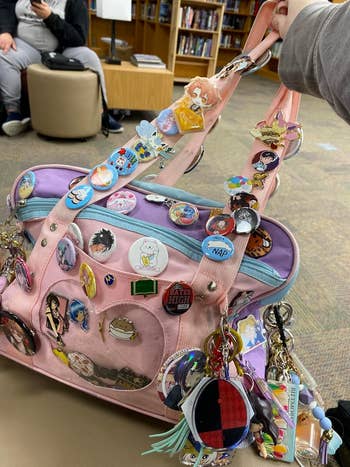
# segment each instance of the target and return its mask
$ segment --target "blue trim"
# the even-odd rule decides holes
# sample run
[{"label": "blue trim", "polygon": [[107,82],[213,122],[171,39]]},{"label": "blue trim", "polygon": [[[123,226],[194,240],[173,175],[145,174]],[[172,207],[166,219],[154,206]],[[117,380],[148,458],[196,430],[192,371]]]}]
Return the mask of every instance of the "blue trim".
[{"label": "blue trim", "polygon": [[192,194],[185,191],[177,188],[164,186],[159,184],[134,180],[130,185],[150,192],[160,194],[169,198],[174,199],[212,208],[222,208],[224,207],[223,203],[200,197],[202,196]]},{"label": "blue trim", "polygon": [[[91,205],[79,212],[77,218],[81,219],[94,220],[112,225],[116,227],[147,236],[154,236],[167,245],[177,250],[192,260],[199,262],[203,255],[201,246],[201,242],[185,235],[154,224],[129,217],[96,205]],[[271,287],[278,287],[284,284],[286,280],[282,278],[276,270],[267,264],[244,255],[239,271]],[[17,215],[20,221],[29,221],[45,218],[56,204],[59,200],[56,198],[37,198],[33,197],[26,200],[26,205],[17,209]]]}]

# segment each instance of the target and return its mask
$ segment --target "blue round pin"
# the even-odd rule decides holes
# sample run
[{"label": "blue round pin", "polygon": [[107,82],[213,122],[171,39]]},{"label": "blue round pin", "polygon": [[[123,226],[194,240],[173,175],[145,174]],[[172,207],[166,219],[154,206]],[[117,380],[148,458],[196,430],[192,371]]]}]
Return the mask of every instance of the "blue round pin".
[{"label": "blue round pin", "polygon": [[119,147],[110,155],[108,159],[108,163],[114,167],[118,171],[119,175],[125,176],[130,174],[134,172],[137,167],[139,162],[137,156],[135,152],[129,148],[125,147]]},{"label": "blue round pin", "polygon": [[27,171],[22,177],[18,185],[18,195],[20,199],[27,199],[32,193],[34,189],[36,181],[36,177],[34,172],[32,171]]},{"label": "blue round pin", "polygon": [[108,190],[113,187],[116,183],[118,179],[118,172],[113,166],[109,164],[104,163],[94,167],[89,174],[89,181],[91,185],[95,190],[99,191],[103,191]]},{"label": "blue round pin", "polygon": [[82,185],[69,191],[66,197],[65,202],[66,206],[70,209],[79,209],[83,207],[88,204],[92,197],[94,192],[92,187],[88,185]]},{"label": "blue round pin", "polygon": [[226,237],[222,235],[212,235],[205,238],[202,243],[202,250],[204,255],[210,259],[216,261],[223,261],[229,259],[234,253],[234,246],[231,240]]}]

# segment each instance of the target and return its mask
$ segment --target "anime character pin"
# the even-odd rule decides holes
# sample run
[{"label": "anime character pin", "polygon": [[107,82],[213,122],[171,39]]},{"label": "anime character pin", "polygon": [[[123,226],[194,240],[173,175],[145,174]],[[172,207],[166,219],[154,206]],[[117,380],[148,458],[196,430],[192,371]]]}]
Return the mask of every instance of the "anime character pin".
[{"label": "anime character pin", "polygon": [[255,315],[249,314],[245,319],[238,321],[237,325],[237,329],[243,341],[243,345],[242,352],[245,353],[262,344],[266,342],[260,322],[256,320]]},{"label": "anime character pin", "polygon": [[113,232],[107,229],[102,228],[98,231],[94,233],[91,237],[89,241],[88,246],[89,255],[95,259],[100,262],[105,262],[111,255],[116,247],[116,238]]},{"label": "anime character pin", "polygon": [[169,145],[162,141],[162,136],[158,131],[156,127],[146,120],[142,120],[138,126],[136,126],[136,131],[141,140],[135,144],[134,149],[137,155],[139,162],[147,162],[159,156],[163,157],[165,159],[169,159],[174,152],[174,150]]},{"label": "anime character pin", "polygon": [[89,298],[94,298],[96,294],[97,289],[96,288],[96,281],[94,273],[90,266],[86,263],[82,263],[80,266],[79,274],[81,285],[83,288],[84,292],[87,296]]},{"label": "anime character pin", "polygon": [[218,215],[210,217],[207,222],[205,227],[207,235],[227,235],[231,233],[234,229],[235,224],[233,218],[228,214],[218,214]]},{"label": "anime character pin", "polygon": [[174,114],[172,109],[168,108],[163,110],[162,110],[156,119],[156,124],[158,128],[162,133],[166,135],[171,136],[178,134],[179,132],[176,122]]},{"label": "anime character pin", "polygon": [[50,292],[46,299],[45,313],[46,319],[46,327],[48,331],[48,334],[56,340],[59,346],[64,346],[62,336],[68,329],[69,325],[66,313],[67,313],[67,309],[68,301],[65,297],[60,296]]},{"label": "anime character pin", "polygon": [[129,262],[134,271],[142,275],[149,276],[155,276],[164,271],[168,263],[168,253],[165,245],[156,238],[148,237],[142,237],[134,242],[130,247],[128,255]]},{"label": "anime character pin", "polygon": [[250,131],[252,136],[259,139],[273,150],[277,149],[279,147],[284,147],[284,142],[285,140],[289,142],[301,138],[301,126],[297,123],[289,122],[285,122],[282,111],[278,111],[273,120],[271,124],[265,121],[259,122],[254,129]]},{"label": "anime character pin", "polygon": [[73,299],[75,300],[70,301],[68,307],[68,314],[71,321],[79,325],[80,325],[81,329],[86,332],[89,330],[89,317],[88,310],[83,302],[79,301],[81,300]]},{"label": "anime character pin", "polygon": [[259,206],[258,200],[257,199],[253,194],[244,192],[239,192],[231,196],[230,201],[230,207],[232,211],[233,211],[242,207],[248,207],[253,209],[258,210]]},{"label": "anime character pin", "polygon": [[113,187],[116,183],[118,179],[118,172],[112,165],[108,164],[101,164],[94,167],[90,172],[89,176],[89,180],[91,185],[95,190],[102,191],[108,190]]},{"label": "anime character pin", "polygon": [[202,77],[195,77],[189,84],[185,86],[185,95],[178,101],[177,105],[173,111],[176,123],[180,133],[183,133],[197,131],[201,131],[205,128],[204,113],[206,111],[218,104],[221,100],[218,88],[213,83],[210,79]]},{"label": "anime character pin", "polygon": [[64,236],[58,243],[56,249],[56,256],[57,262],[59,266],[62,270],[67,272],[74,268],[75,264],[76,264],[77,258],[76,252],[74,244],[70,238]]},{"label": "anime character pin", "polygon": [[35,339],[35,332],[28,327],[18,316],[12,313],[1,310],[0,313],[0,328],[4,333],[7,339],[15,348],[17,350],[25,355],[30,356],[34,355],[37,351],[37,347]]},{"label": "anime character pin", "polygon": [[31,195],[33,191],[35,186],[36,178],[35,173],[32,171],[27,171],[22,177],[18,185],[18,195],[20,199],[26,199]]},{"label": "anime character pin", "polygon": [[33,284],[33,281],[32,274],[27,264],[22,258],[18,256],[16,259],[15,264],[15,273],[17,281],[22,290],[26,292],[30,292],[32,288]]},{"label": "anime character pin", "polygon": [[93,188],[88,185],[82,185],[78,187],[71,189],[68,193],[66,197],[65,202],[66,206],[70,209],[79,209],[87,205],[93,196]]},{"label": "anime character pin", "polygon": [[125,147],[119,147],[110,155],[108,159],[108,163],[114,167],[118,171],[119,175],[124,176],[129,175],[135,171],[137,167],[139,162],[136,153],[132,149]]},{"label": "anime character pin", "polygon": [[276,153],[272,151],[268,151],[264,150],[259,152],[253,157],[252,162],[253,167],[259,172],[267,172],[272,170],[276,168],[279,164],[279,157]]}]

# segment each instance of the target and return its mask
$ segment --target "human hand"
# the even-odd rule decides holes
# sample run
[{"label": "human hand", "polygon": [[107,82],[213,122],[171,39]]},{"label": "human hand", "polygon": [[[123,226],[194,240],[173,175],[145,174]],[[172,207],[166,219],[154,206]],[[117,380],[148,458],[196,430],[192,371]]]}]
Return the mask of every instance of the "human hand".
[{"label": "human hand", "polygon": [[272,28],[278,32],[283,39],[285,37],[291,25],[296,17],[300,12],[303,9],[307,6],[313,3],[322,1],[326,2],[329,0],[278,0],[273,15],[271,24]]},{"label": "human hand", "polygon": [[42,2],[32,2],[31,5],[32,10],[39,18],[44,19],[48,18],[52,12],[48,4],[43,0],[40,1]]},{"label": "human hand", "polygon": [[16,44],[11,34],[9,33],[3,33],[1,34],[0,35],[0,49],[1,51],[2,49],[3,53],[7,53],[12,47],[15,51],[16,49]]}]

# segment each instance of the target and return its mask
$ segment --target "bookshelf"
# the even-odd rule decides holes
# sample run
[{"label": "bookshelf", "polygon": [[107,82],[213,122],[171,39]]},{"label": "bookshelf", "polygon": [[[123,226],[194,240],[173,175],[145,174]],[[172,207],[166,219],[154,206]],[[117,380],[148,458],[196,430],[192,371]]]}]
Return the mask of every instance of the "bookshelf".
[{"label": "bookshelf", "polygon": [[[132,3],[132,22],[116,22],[117,37],[127,42],[130,46],[128,50],[129,54],[136,53],[145,53],[158,55],[166,64],[168,61],[168,51],[171,20],[172,0],[134,0]],[[105,43],[100,39],[103,37],[110,37],[111,29],[110,20],[98,18],[96,15],[95,0],[89,0],[89,27],[88,46],[94,50],[101,58],[108,54],[109,45]],[[118,49],[118,53],[123,60],[123,50]]]},{"label": "bookshelf", "polygon": [[243,46],[246,40],[253,22],[254,15],[256,12],[256,0],[222,0],[224,7],[223,23],[221,32],[217,63],[217,67],[222,67],[236,56],[240,54]]},{"label": "bookshelf", "polygon": [[175,0],[173,3],[172,19],[170,31],[168,64],[168,68],[174,72],[174,80],[178,82],[187,82],[195,76],[212,76],[216,71],[218,54],[223,17],[224,6],[223,3],[216,1],[194,0]]}]

